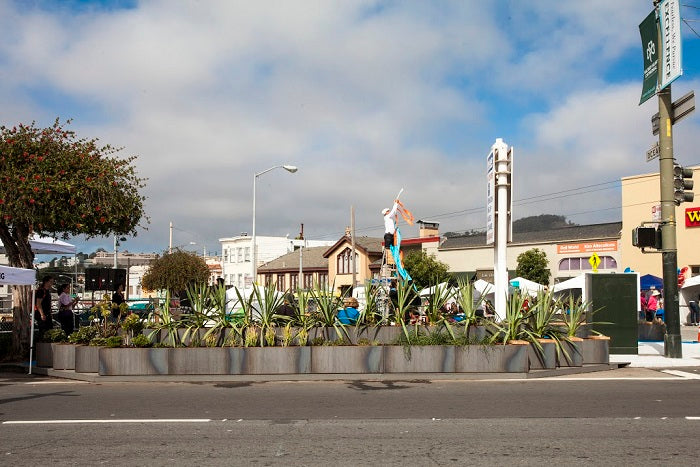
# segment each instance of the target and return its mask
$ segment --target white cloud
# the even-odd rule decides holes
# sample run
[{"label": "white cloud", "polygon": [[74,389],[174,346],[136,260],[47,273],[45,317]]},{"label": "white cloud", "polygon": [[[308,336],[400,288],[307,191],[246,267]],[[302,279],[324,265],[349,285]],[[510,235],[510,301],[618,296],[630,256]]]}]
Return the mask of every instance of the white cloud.
[{"label": "white cloud", "polygon": [[[635,172],[634,160],[641,161],[647,144],[648,105],[637,109],[639,83],[610,84],[605,77],[621,55],[638,46],[637,25],[648,9],[632,2],[476,2],[289,1],[267,2],[183,2],[160,0],[140,3],[136,9],[76,12],[20,9],[13,2],[0,5],[0,96],[6,104],[0,111],[0,122],[12,123],[34,118],[49,123],[57,115],[74,118],[77,131],[138,153],[138,171],[149,180],[145,193],[152,226],[129,248],[164,248],[169,220],[206,243],[212,251],[216,239],[252,229],[252,174],[278,164],[291,163],[301,168],[294,176],[277,170],[261,177],[258,187],[258,233],[295,235],[302,221],[309,236],[340,235],[349,221],[350,204],[356,207],[358,228],[371,235],[381,235],[380,210],[404,187],[403,198],[417,216],[441,219],[443,232],[484,226],[485,156],[496,135],[517,146],[517,196],[551,192]],[[568,207],[558,203],[525,205],[520,212],[534,214]],[[611,201],[591,196],[591,208]],[[42,91],[59,97],[43,102]]]}]

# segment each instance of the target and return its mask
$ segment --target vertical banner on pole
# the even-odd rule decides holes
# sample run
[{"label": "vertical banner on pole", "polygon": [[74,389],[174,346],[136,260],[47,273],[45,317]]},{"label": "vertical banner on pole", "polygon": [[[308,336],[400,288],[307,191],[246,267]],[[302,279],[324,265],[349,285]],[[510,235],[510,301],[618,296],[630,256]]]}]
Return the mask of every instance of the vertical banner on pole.
[{"label": "vertical banner on pole", "polygon": [[663,0],[659,6],[659,19],[661,35],[661,42],[662,66],[660,80],[660,89],[663,89],[669,85],[676,79],[682,75],[681,33],[681,20],[679,0]]},{"label": "vertical banner on pole", "polygon": [[640,105],[650,98],[655,95],[658,83],[658,36],[656,16],[656,11],[652,11],[639,25],[642,47],[644,68],[643,71],[643,88],[639,104]]},{"label": "vertical banner on pole", "polygon": [[494,149],[492,148],[487,157],[487,207],[486,244],[493,244],[495,236],[494,230],[495,226],[495,170]]}]

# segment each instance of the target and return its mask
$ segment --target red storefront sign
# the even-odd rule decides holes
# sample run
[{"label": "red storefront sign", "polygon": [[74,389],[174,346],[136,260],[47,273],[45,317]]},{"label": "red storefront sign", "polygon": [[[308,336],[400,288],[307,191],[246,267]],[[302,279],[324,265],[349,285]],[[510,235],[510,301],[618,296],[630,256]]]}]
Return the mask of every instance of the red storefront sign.
[{"label": "red storefront sign", "polygon": [[694,207],[692,208],[686,208],[685,213],[685,223],[686,227],[700,227],[700,207]]}]

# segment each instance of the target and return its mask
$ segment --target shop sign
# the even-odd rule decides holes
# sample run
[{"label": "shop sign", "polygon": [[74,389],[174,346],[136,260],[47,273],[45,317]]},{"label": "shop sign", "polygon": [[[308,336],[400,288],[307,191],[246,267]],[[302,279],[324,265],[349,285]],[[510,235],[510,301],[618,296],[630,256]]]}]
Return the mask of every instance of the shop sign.
[{"label": "shop sign", "polygon": [[694,207],[690,208],[685,208],[685,227],[700,227],[700,207]]},{"label": "shop sign", "polygon": [[617,251],[617,241],[605,241],[603,242],[591,242],[571,244],[561,244],[557,245],[557,254],[569,254],[584,253],[607,252]]}]

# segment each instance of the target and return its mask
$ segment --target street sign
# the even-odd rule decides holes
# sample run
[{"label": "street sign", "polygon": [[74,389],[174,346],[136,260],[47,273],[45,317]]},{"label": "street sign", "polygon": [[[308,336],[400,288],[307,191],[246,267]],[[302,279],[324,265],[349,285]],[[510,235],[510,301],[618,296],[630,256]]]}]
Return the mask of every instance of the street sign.
[{"label": "street sign", "polygon": [[650,148],[646,153],[646,161],[648,162],[654,159],[659,157],[660,153],[660,147],[658,142],[656,142],[655,145]]},{"label": "street sign", "polygon": [[601,261],[600,257],[594,252],[590,257],[588,261],[589,261],[590,266],[591,265],[594,272],[597,272],[598,266],[600,265]]},{"label": "street sign", "polygon": [[652,212],[652,221],[655,222],[661,222],[661,204],[657,204],[657,205],[652,206],[651,210]]},{"label": "street sign", "polygon": [[[690,91],[690,92],[681,97],[672,104],[671,115],[672,124],[675,124],[691,113],[695,110],[695,100],[694,91]],[[657,112],[652,118],[652,131],[653,135],[658,135],[659,131],[659,113]]]}]

